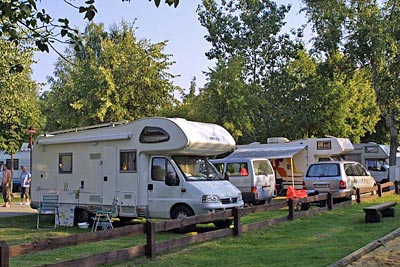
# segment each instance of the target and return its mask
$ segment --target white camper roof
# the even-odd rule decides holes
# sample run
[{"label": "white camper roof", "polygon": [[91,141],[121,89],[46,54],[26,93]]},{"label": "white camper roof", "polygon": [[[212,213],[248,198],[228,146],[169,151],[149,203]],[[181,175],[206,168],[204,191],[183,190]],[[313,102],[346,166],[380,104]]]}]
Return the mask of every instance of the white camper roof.
[{"label": "white camper roof", "polygon": [[[83,128],[76,132],[66,131],[66,133],[61,133],[53,135],[44,135],[38,138],[36,143],[40,145],[47,145],[97,142],[123,140],[127,140],[131,143],[136,145],[141,151],[162,152],[185,154],[206,155],[215,155],[224,153],[233,150],[235,146],[235,142],[233,138],[227,130],[220,126],[215,124],[190,121],[179,118],[170,118],[152,117],[137,120],[131,123],[116,126],[112,124],[108,127],[102,126],[98,128],[92,126],[87,129]],[[146,143],[139,142],[139,136],[145,127],[161,128],[168,136],[168,140],[162,142]]]},{"label": "white camper roof", "polygon": [[271,159],[289,158],[293,158],[297,154],[307,147],[306,145],[291,145],[286,143],[285,145],[279,144],[266,144],[244,145],[238,145],[236,150],[226,158],[241,158],[248,157],[261,158],[259,157]]}]

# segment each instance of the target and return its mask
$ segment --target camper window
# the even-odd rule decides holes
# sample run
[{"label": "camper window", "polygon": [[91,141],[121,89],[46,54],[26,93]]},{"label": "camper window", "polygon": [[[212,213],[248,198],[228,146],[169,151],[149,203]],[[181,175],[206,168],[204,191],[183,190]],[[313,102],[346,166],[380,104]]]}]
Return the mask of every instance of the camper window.
[{"label": "camper window", "polygon": [[365,147],[365,153],[378,153],[378,146],[373,146],[371,147]]},{"label": "camper window", "polygon": [[[18,170],[19,168],[19,159],[14,159],[13,162],[13,168],[14,170]],[[9,170],[12,170],[11,163],[11,159],[6,159],[6,165]]]},{"label": "camper window", "polygon": [[159,127],[144,127],[139,137],[139,141],[142,143],[159,143],[168,141],[170,137],[168,133],[166,131]]},{"label": "camper window", "polygon": [[331,141],[317,141],[317,150],[330,150],[331,148]]},{"label": "camper window", "polygon": [[121,150],[120,153],[120,172],[136,172],[136,150]]},{"label": "camper window", "polygon": [[60,154],[59,155],[59,173],[72,173],[72,153],[62,153]]},{"label": "camper window", "polygon": [[385,161],[384,160],[368,159],[370,160],[366,160],[366,163],[368,170],[373,171],[387,171],[385,167],[385,165],[387,165]]}]

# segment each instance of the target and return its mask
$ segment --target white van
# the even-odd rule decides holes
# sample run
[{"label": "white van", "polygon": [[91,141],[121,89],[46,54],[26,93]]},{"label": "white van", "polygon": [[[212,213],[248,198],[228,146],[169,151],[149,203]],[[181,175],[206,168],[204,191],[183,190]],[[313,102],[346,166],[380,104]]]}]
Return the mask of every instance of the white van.
[{"label": "white van", "polygon": [[[244,205],[240,191],[228,181],[224,180],[207,158],[232,150],[235,145],[234,139],[223,127],[213,124],[194,122],[176,118],[144,118],[128,124],[92,126],[43,135],[36,140],[33,148],[32,193],[32,207],[37,208],[44,195],[56,194],[65,213],[60,218],[71,217],[76,207],[89,212],[98,209],[110,209],[117,198],[116,217],[123,219],[139,217],[154,218],[176,218],[209,213],[240,207]],[[219,227],[227,226],[231,222],[220,222]],[[65,221],[66,226],[71,222]]]},{"label": "white van", "polygon": [[242,154],[240,156],[234,152],[234,153],[222,159],[210,160],[222,174],[223,173],[224,177],[237,187],[242,193],[244,202],[250,204],[263,204],[268,201],[269,202],[276,196],[275,185],[275,176],[274,171],[269,160],[265,158],[257,158],[247,157]]}]

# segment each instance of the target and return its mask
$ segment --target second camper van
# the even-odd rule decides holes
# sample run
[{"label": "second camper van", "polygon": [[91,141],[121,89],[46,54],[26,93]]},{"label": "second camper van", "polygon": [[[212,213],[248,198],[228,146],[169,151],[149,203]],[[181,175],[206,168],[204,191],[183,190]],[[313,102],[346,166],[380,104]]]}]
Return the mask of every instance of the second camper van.
[{"label": "second camper van", "polygon": [[272,200],[276,196],[275,192],[275,174],[270,162],[267,158],[253,157],[249,154],[238,149],[234,152],[225,158],[212,160],[211,161],[221,173],[223,173],[224,177],[237,187],[241,192],[245,203],[250,204],[263,204]]}]

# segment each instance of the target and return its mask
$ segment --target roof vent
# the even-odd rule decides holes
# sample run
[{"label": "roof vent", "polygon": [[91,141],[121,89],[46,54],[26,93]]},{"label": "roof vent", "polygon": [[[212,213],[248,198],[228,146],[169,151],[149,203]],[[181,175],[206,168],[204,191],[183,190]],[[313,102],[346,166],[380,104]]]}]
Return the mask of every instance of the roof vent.
[{"label": "roof vent", "polygon": [[284,137],[269,137],[271,138],[267,138],[267,143],[270,144],[280,144],[289,142],[290,140]]}]

